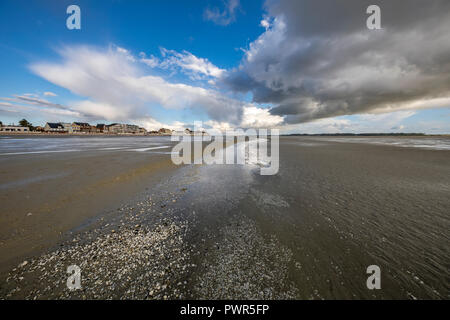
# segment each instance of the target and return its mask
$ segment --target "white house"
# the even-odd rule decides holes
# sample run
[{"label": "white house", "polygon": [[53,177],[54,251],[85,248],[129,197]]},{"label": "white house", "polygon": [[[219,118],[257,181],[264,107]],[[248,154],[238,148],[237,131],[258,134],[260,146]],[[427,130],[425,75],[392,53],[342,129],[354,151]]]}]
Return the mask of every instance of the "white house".
[{"label": "white house", "polygon": [[11,125],[8,125],[4,126],[0,126],[0,132],[28,132],[30,131],[28,127],[17,126]]}]

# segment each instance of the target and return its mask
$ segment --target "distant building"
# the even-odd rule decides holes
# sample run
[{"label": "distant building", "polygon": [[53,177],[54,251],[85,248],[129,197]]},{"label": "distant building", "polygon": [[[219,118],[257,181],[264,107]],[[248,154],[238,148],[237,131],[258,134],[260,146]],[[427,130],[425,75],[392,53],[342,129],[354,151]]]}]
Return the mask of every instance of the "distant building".
[{"label": "distant building", "polygon": [[139,127],[136,125],[125,124],[124,127],[124,133],[133,134],[139,133]]},{"label": "distant building", "polygon": [[145,134],[148,132],[143,128],[141,128],[136,125],[113,123],[114,124],[107,125],[108,131],[109,133],[120,134]]},{"label": "distant building", "polygon": [[172,130],[170,129],[164,128],[160,128],[162,129],[159,129],[158,133],[161,134],[172,134]]},{"label": "distant building", "polygon": [[72,125],[72,129],[73,133],[90,133],[92,130],[91,126],[89,123],[77,122],[73,122]]},{"label": "distant building", "polygon": [[4,125],[0,126],[0,132],[28,132],[30,131],[28,127],[17,126],[13,125]]},{"label": "distant building", "polygon": [[107,125],[103,124],[97,124],[96,127],[98,133],[106,133],[108,132],[108,128]]},{"label": "distant building", "polygon": [[147,130],[145,128],[139,127],[138,130],[139,130],[138,133],[143,135],[147,134]]},{"label": "distant building", "polygon": [[108,132],[117,134],[122,133],[123,129],[122,124],[116,123],[111,124],[106,126],[108,128]]},{"label": "distant building", "polygon": [[100,133],[100,129],[96,127],[98,126],[94,125],[91,125],[93,126],[90,126],[89,132],[92,133]]},{"label": "distant building", "polygon": [[65,131],[69,133],[73,133],[73,128],[71,123],[60,123],[64,128]]},{"label": "distant building", "polygon": [[67,132],[63,125],[60,123],[48,123],[48,121],[44,127],[44,131],[47,132],[58,132],[60,133]]}]

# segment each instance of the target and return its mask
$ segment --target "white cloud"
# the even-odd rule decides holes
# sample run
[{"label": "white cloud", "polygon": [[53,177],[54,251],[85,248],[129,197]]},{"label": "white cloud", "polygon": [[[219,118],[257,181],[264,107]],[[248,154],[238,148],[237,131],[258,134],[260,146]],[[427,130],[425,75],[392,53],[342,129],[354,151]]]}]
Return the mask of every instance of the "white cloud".
[{"label": "white cloud", "polygon": [[148,66],[152,68],[158,67],[160,63],[159,59],[152,55],[151,56],[147,58],[146,54],[144,52],[140,52],[140,61]]},{"label": "white cloud", "polygon": [[44,96],[51,96],[55,97],[58,95],[52,92],[46,91],[48,92],[44,92]]},{"label": "white cloud", "polygon": [[[58,119],[54,116],[61,116],[75,118],[82,118],[85,116],[81,113],[70,109],[69,108],[59,107],[57,105],[45,104],[46,103],[41,104],[37,102],[29,102],[25,100],[21,101],[19,99],[9,98],[0,98],[0,100],[8,100],[12,102],[0,101],[0,106],[4,107],[1,111],[7,112],[20,113],[22,114],[22,116],[27,118],[31,115],[38,115],[40,116],[45,115],[49,117],[49,121],[50,120]],[[18,104],[21,102],[26,104]]]},{"label": "white cloud", "polygon": [[279,125],[283,122],[283,117],[276,115],[271,115],[268,109],[264,109],[249,105],[249,106],[244,107],[243,116],[240,126],[244,128],[270,128]]},{"label": "white cloud", "polygon": [[416,111],[408,110],[410,111],[400,111],[378,114],[362,114],[355,116],[355,117],[361,121],[369,122],[374,123],[384,123],[388,125],[394,125],[401,121],[402,121],[416,114]]},{"label": "white cloud", "polygon": [[273,128],[279,126],[283,123],[283,117],[270,114],[269,109],[259,108],[252,104],[248,104],[243,107],[243,114],[241,122],[237,124],[230,123],[225,121],[220,121],[210,120],[203,122],[207,127],[213,129],[223,131],[239,128]]},{"label": "white cloud", "polygon": [[136,124],[144,128],[149,131],[157,131],[161,128],[165,128],[173,130],[180,131],[184,130],[187,126],[185,123],[179,121],[175,121],[171,124],[162,123],[150,117],[145,117],[137,119],[132,119],[131,122]]},{"label": "white cloud", "polygon": [[121,53],[126,59],[132,62],[135,62],[136,60],[134,56],[132,55],[130,51],[124,48],[120,47],[116,47],[117,52]]},{"label": "white cloud", "polygon": [[236,12],[238,8],[239,10],[240,4],[240,0],[227,0],[225,3],[225,7],[222,11],[217,7],[205,9],[204,14],[204,18],[207,20],[212,21],[217,24],[225,26],[228,25],[236,20]]},{"label": "white cloud", "polygon": [[348,119],[338,118],[329,118],[321,119],[306,123],[300,124],[296,124],[292,125],[288,124],[280,127],[281,133],[304,133],[308,134],[329,133],[335,133],[354,132],[353,123]]},{"label": "white cloud", "polygon": [[[106,50],[95,49],[87,46],[79,46],[77,47],[67,47],[59,51],[64,61],[55,63],[40,62],[32,64],[30,68],[36,74],[56,85],[63,87],[80,96],[88,98],[80,102],[72,102],[72,108],[76,111],[99,118],[120,120],[135,119],[150,115],[152,106],[157,105],[170,109],[182,109],[186,108],[200,110],[208,115],[211,119],[239,124],[242,114],[244,103],[227,97],[217,91],[180,83],[171,83],[158,76],[146,75],[130,57],[129,50],[118,48],[110,48]],[[187,54],[182,54],[181,60],[184,68],[195,70],[200,73],[215,75],[220,71],[214,68],[203,60],[198,60]],[[199,61],[203,63],[194,64]]]},{"label": "white cloud", "polygon": [[119,119],[123,119],[124,120],[128,118],[128,113],[126,109],[121,108],[117,108],[117,106],[106,103],[98,103],[87,100],[82,101],[78,101],[73,103],[73,108],[81,113],[85,116],[90,117],[112,121]]},{"label": "white cloud", "polygon": [[28,105],[38,106],[42,106],[47,108],[47,110],[52,109],[66,110],[70,110],[72,108],[57,103],[53,103],[47,100],[40,98],[36,95],[25,94],[21,95],[14,95],[13,98],[7,97],[1,97],[0,100],[8,101],[13,103],[12,106],[14,106],[21,103],[24,103]]},{"label": "white cloud", "polygon": [[209,120],[204,122],[204,126],[205,124],[208,128],[221,131],[225,131],[230,130],[234,128],[230,123],[226,122],[222,122],[211,120]]},{"label": "white cloud", "polygon": [[397,111],[383,114],[364,114],[342,117],[335,117],[325,118],[305,123],[297,124],[288,124],[279,127],[283,133],[297,133],[297,132],[310,134],[327,133],[374,133],[397,132],[404,130],[408,132],[416,132],[404,124],[401,123],[417,113],[414,111]]},{"label": "white cloud", "polygon": [[165,48],[160,48],[162,57],[162,60],[152,55],[147,58],[145,53],[141,52],[140,55],[141,57],[140,61],[145,64],[153,68],[158,67],[164,69],[169,69],[175,71],[179,70],[187,75],[194,80],[200,80],[208,77],[217,78],[224,74],[225,70],[218,67],[213,64],[205,58],[200,58],[185,50],[180,53],[174,50],[169,50]]},{"label": "white cloud", "polygon": [[270,27],[270,23],[268,19],[264,18],[265,19],[261,20],[260,25],[266,29],[266,30]]}]

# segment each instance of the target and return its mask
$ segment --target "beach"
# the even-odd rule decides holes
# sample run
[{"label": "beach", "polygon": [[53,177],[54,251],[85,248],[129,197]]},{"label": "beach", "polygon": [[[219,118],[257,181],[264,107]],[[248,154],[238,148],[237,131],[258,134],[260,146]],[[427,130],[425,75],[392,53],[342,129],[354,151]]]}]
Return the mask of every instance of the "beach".
[{"label": "beach", "polygon": [[[2,203],[0,253],[2,260],[0,271],[11,266],[18,261],[13,258],[41,250],[64,236],[72,228],[80,226],[91,218],[98,218],[100,214],[116,210],[121,203],[148,188],[175,167],[163,151],[169,151],[158,138],[148,141],[138,138],[133,141],[123,138],[63,137],[20,137],[14,136],[8,139],[1,140],[2,148],[0,159],[1,165],[0,202]],[[158,148],[148,161],[149,156],[140,148]]]},{"label": "beach", "polygon": [[[260,176],[258,165],[174,165],[169,157],[173,143],[166,137],[1,137],[0,142],[0,257],[0,299],[355,299],[450,299],[450,233],[450,137],[280,137],[280,161],[278,175]],[[381,270],[381,290],[368,290],[366,268],[377,264]],[[70,264],[81,268],[81,290],[70,291],[66,285]]]}]

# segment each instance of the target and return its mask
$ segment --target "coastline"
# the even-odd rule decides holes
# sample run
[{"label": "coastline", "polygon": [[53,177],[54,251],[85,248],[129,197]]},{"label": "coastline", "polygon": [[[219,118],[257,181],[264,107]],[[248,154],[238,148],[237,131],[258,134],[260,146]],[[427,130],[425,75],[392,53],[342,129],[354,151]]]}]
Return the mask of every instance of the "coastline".
[{"label": "coastline", "polygon": [[[3,274],[0,297],[7,299],[21,298],[36,299],[259,299],[407,299],[448,298],[446,264],[450,258],[446,250],[447,232],[450,222],[446,209],[450,204],[448,199],[450,166],[448,159],[449,151],[363,143],[336,142],[327,138],[281,137],[280,142],[280,173],[275,176],[259,176],[257,166],[191,165],[159,172],[160,176],[145,190],[145,184],[130,187],[131,192],[109,210],[83,222],[45,250],[35,252]],[[135,163],[129,162],[137,155],[143,159],[169,158],[167,154],[110,152],[119,167],[135,168]],[[368,291],[365,287],[367,265],[379,264],[383,271],[383,291]],[[66,268],[73,263],[82,268],[83,290],[69,291],[65,286],[67,277]],[[66,161],[72,156],[58,155],[58,159],[67,166],[76,165],[89,175],[89,157],[78,165]],[[114,198],[97,199],[103,207]],[[97,164],[104,165],[106,154],[102,154]],[[45,163],[49,158],[42,155],[39,161]],[[149,177],[156,172],[148,169]]]},{"label": "coastline", "polygon": [[171,136],[171,134],[149,134],[151,133],[143,134],[139,134],[117,133],[49,133],[36,132],[30,131],[32,132],[16,132],[18,133],[10,132],[0,132],[0,136],[32,136],[55,137],[68,137],[72,136],[81,137],[96,136],[96,137],[100,136],[111,137],[129,137],[152,136]]},{"label": "coastline", "polygon": [[81,153],[35,154],[32,158],[22,155],[15,156],[13,164],[6,156],[1,159],[2,167],[0,174],[2,183],[0,199],[3,213],[0,218],[0,253],[2,257],[0,271],[4,271],[16,264],[25,256],[38,253],[55,244],[67,235],[66,233],[89,219],[97,217],[102,214],[116,210],[119,205],[154,185],[176,168],[166,154],[155,154],[150,157],[139,153],[126,153],[116,154],[113,150],[100,153]]}]

